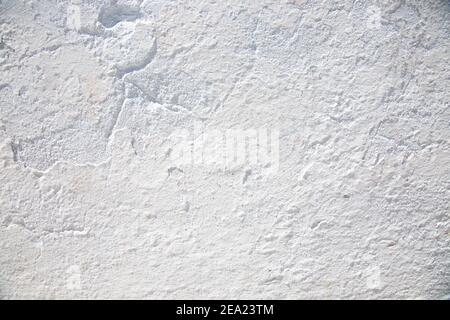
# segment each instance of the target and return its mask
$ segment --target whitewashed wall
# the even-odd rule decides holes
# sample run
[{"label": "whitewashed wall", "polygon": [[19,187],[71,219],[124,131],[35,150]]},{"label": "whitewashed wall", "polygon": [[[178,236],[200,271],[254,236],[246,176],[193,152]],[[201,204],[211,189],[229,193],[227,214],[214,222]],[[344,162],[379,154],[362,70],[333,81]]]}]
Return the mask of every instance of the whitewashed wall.
[{"label": "whitewashed wall", "polygon": [[450,4],[447,0],[413,1],[388,0],[372,1],[267,0],[125,1],[30,1],[8,0],[0,3],[0,298],[24,298],[354,298],[435,299],[450,293],[450,74],[449,66]]}]

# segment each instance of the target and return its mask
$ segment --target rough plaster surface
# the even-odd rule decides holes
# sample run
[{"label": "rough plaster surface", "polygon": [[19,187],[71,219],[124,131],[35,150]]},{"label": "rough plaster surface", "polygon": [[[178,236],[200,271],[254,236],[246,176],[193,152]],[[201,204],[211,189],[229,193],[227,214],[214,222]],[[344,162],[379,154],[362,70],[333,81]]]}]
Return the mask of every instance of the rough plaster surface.
[{"label": "rough plaster surface", "polygon": [[[37,1],[1,0],[0,11],[0,298],[7,298],[355,298],[439,298],[450,292],[450,75],[449,64],[450,6],[448,0],[412,1],[226,0],[171,1],[167,0],[121,1]],[[204,165],[172,166],[170,155],[174,143],[170,136],[178,129],[192,130],[197,122],[206,130],[267,128],[279,130],[279,167],[243,165],[230,171]]]}]

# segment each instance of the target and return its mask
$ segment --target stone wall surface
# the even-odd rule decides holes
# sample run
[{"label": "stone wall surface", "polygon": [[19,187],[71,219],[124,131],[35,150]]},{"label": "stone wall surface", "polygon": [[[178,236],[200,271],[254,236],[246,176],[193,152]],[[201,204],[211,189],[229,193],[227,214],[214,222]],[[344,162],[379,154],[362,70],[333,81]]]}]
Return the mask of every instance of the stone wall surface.
[{"label": "stone wall surface", "polygon": [[165,299],[169,298],[202,299],[435,299],[450,294],[450,3],[446,0],[347,0],[343,1],[297,0],[145,0],[121,1],[4,0],[0,2],[0,298],[7,299]]}]

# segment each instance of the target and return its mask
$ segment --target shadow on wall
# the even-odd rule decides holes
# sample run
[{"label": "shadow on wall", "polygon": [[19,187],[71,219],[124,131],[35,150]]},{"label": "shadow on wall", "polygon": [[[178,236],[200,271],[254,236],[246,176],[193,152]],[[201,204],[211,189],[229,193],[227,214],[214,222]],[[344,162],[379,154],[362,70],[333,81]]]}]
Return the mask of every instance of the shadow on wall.
[{"label": "shadow on wall", "polygon": [[0,14],[2,14],[13,8],[17,3],[17,0],[0,0]]},{"label": "shadow on wall", "polygon": [[118,5],[113,3],[112,5],[103,7],[99,14],[99,20],[102,25],[107,28],[113,27],[118,23],[122,21],[133,21],[141,17],[141,13],[140,13],[139,9],[131,6],[122,5]]}]

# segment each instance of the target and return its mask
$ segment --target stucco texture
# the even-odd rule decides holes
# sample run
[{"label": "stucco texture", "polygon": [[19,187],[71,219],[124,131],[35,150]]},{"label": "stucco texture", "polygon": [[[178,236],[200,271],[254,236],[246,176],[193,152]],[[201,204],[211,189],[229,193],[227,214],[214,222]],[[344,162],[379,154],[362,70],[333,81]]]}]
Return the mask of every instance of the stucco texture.
[{"label": "stucco texture", "polygon": [[[446,0],[321,1],[317,0],[171,0],[109,1],[0,0],[0,298],[5,299],[395,299],[438,299],[450,293],[450,3]],[[229,132],[275,132],[270,141],[273,157],[264,162],[246,160],[232,167],[204,159],[177,162],[173,155],[179,145],[204,147],[197,139],[204,133],[218,132],[224,136]],[[179,140],[179,132],[189,132],[190,140]],[[206,147],[204,158],[213,152]]]}]

